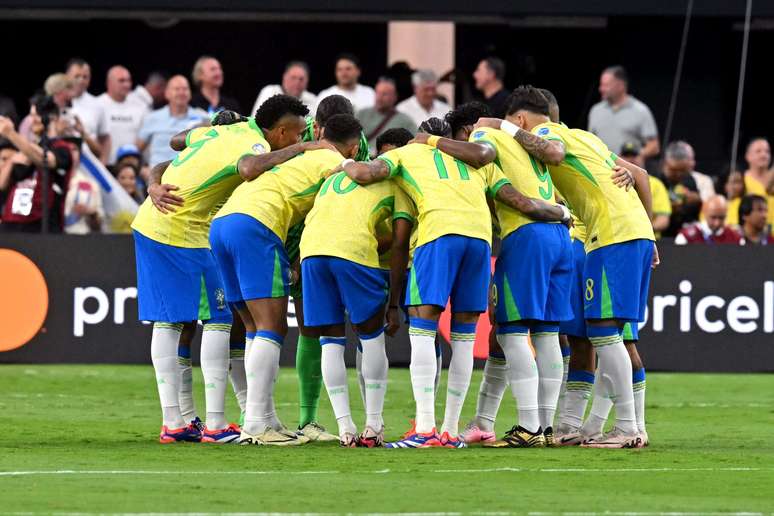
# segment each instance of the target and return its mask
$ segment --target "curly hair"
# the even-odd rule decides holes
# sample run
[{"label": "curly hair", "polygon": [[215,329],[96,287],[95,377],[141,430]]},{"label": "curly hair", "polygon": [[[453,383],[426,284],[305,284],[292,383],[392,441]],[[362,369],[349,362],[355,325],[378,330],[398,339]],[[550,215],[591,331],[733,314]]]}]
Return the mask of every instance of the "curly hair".
[{"label": "curly hair", "polygon": [[324,98],[318,103],[315,119],[319,126],[324,126],[328,119],[333,116],[339,114],[345,114],[354,116],[354,109],[352,103],[345,97],[341,95],[331,95]]},{"label": "curly hair", "polygon": [[270,129],[283,117],[288,114],[302,117],[306,116],[309,112],[308,108],[297,98],[290,96],[281,94],[277,94],[266,100],[258,109],[255,114],[255,120],[257,125],[262,128]]},{"label": "curly hair", "polygon": [[354,116],[347,114],[338,114],[330,117],[327,121],[324,127],[324,139],[337,143],[343,144],[354,139],[359,139],[362,128],[361,124]]},{"label": "curly hair", "polygon": [[477,122],[479,118],[492,116],[490,108],[481,102],[476,101],[472,101],[459,106],[445,115],[445,121],[450,125],[453,136],[463,127],[467,125],[473,125]]},{"label": "curly hair", "polygon": [[432,117],[422,122],[419,127],[419,132],[423,132],[432,135],[444,137],[451,137],[452,134],[450,125],[445,121],[436,117]]}]

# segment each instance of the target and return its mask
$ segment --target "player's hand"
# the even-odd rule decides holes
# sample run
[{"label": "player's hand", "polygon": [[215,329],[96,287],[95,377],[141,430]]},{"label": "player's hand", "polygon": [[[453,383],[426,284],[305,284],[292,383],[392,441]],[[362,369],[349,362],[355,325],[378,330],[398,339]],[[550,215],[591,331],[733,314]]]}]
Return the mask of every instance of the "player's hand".
[{"label": "player's hand", "polygon": [[656,243],[654,241],[654,247],[653,251],[651,268],[656,270],[656,267],[660,265],[661,262],[660,257]]},{"label": "player's hand", "polygon": [[400,327],[400,316],[398,312],[398,308],[393,306],[388,308],[386,315],[386,324],[385,333],[392,338]]},{"label": "player's hand", "polygon": [[417,133],[415,137],[407,143],[410,144],[415,143],[426,144],[429,139],[431,135],[427,133]]},{"label": "player's hand", "polygon": [[0,136],[6,137],[14,131],[14,126],[13,121],[9,118],[0,115]]},{"label": "player's hand", "polygon": [[339,165],[324,174],[324,176],[326,179],[331,176],[337,173],[345,171],[344,170],[340,163]]},{"label": "player's hand", "polygon": [[483,127],[488,127],[498,129],[501,127],[502,119],[489,117],[483,117],[478,120],[474,126],[474,130]]},{"label": "player's hand", "polygon": [[634,176],[627,168],[615,165],[613,168],[613,173],[611,177],[615,185],[620,188],[624,188],[627,192],[634,183]]},{"label": "player's hand", "polygon": [[338,149],[334,145],[327,141],[321,140],[316,141],[306,142],[302,144],[304,151],[310,151],[322,149],[326,149],[331,150],[338,153]]},{"label": "player's hand", "polygon": [[177,210],[173,206],[183,206],[184,199],[170,192],[179,190],[179,187],[171,184],[155,184],[148,187],[148,194],[152,203],[160,212],[165,214],[170,212],[174,212]]},{"label": "player's hand", "polygon": [[215,126],[230,125],[236,123],[243,122],[247,121],[247,118],[238,113],[234,111],[227,110],[223,110],[214,114],[211,119],[211,125]]}]

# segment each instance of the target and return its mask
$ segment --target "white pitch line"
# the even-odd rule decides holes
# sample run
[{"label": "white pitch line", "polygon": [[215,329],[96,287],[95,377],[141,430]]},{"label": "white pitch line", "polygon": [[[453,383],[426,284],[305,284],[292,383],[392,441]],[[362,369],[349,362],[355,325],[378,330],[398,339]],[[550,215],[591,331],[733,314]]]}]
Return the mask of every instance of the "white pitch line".
[{"label": "white pitch line", "polygon": [[504,467],[500,468],[474,469],[442,469],[425,471],[419,470],[393,470],[387,469],[355,472],[351,471],[324,470],[318,471],[285,471],[281,470],[261,471],[250,470],[246,471],[216,471],[138,470],[56,470],[0,471],[0,477],[47,475],[133,475],[137,476],[148,475],[329,475],[352,474],[381,474],[427,472],[439,474],[480,473],[618,473],[696,472],[749,472],[774,471],[774,468],[732,467],[706,468],[681,468],[677,467],[649,468],[521,468]]},{"label": "white pitch line", "polygon": [[[90,516],[94,515],[127,516],[332,516],[336,515],[353,516],[459,516],[470,514],[481,516],[504,516],[516,513],[506,512],[490,512],[476,511],[474,512],[408,512],[386,513],[331,513],[315,512],[295,513],[289,512],[285,513],[277,512],[226,512],[212,513],[208,512],[186,513],[99,513],[77,512],[49,512],[45,513],[27,512],[0,512],[0,514],[19,516],[35,516],[39,514],[52,514],[56,516]],[[529,512],[527,516],[649,516],[762,516],[766,513],[754,512]]]}]

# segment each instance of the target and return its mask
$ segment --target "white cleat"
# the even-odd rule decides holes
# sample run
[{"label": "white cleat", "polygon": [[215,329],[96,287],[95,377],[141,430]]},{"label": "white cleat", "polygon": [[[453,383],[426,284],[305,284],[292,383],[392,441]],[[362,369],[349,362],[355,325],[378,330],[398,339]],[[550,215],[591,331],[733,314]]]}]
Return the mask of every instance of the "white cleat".
[{"label": "white cleat", "polygon": [[341,447],[350,448],[354,448],[358,446],[358,437],[356,434],[349,432],[345,432],[340,436],[339,441]]},{"label": "white cleat", "polygon": [[649,446],[649,438],[648,434],[646,430],[642,430],[641,432],[640,430],[640,438],[642,443],[642,447],[645,447]]},{"label": "white cleat", "polygon": [[629,434],[624,432],[615,426],[612,430],[599,437],[590,438],[581,444],[582,447],[595,448],[608,448],[612,449],[635,448],[640,448],[643,446],[641,437],[639,433]]},{"label": "white cleat", "polygon": [[298,435],[307,437],[310,441],[329,442],[335,442],[339,440],[338,437],[326,431],[326,430],[323,426],[316,422],[312,422],[299,429],[296,433]]},{"label": "white cleat", "polygon": [[559,424],[554,434],[554,440],[555,446],[578,446],[584,441],[585,437],[581,432],[579,428],[564,424]]}]

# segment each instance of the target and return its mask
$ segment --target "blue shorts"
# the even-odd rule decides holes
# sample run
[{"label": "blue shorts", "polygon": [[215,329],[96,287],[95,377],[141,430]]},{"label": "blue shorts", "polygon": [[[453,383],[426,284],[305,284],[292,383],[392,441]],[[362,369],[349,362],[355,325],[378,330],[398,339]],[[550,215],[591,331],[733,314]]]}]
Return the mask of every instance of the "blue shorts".
[{"label": "blue shorts", "polygon": [[533,223],[520,227],[503,240],[500,254],[495,265],[494,281],[495,287],[495,314],[497,323],[527,320],[558,322],[572,319],[569,297],[571,287],[573,268],[571,243],[567,228],[561,224]]},{"label": "blue shorts", "polygon": [[289,261],[283,243],[277,235],[256,219],[245,214],[235,213],[214,220],[211,227],[210,242],[225,285],[226,298],[229,303],[237,303],[247,300],[265,298],[276,298],[288,296],[289,288]]},{"label": "blue shorts", "polygon": [[572,315],[572,319],[560,323],[560,333],[572,336],[585,338],[587,337],[585,316],[584,311],[583,286],[583,274],[586,256],[584,243],[579,240],[572,240],[573,266],[573,271],[571,283],[569,291],[569,298]]},{"label": "blue shorts", "polygon": [[222,282],[216,263],[211,251],[205,248],[185,248],[159,243],[134,230],[139,314],[139,319],[145,321],[177,323],[201,320],[222,323],[231,323],[232,319],[231,311],[227,305]]},{"label": "blue shorts", "polygon": [[406,306],[435,305],[444,308],[451,297],[452,312],[486,312],[488,305],[488,290],[491,274],[491,252],[489,244],[481,239],[456,235],[446,235],[418,247],[415,252],[406,295]]},{"label": "blue shorts", "polygon": [[372,318],[378,311],[383,309],[387,299],[389,272],[381,269],[368,267],[342,258],[326,256],[312,256],[304,259],[301,264],[304,313],[304,325],[309,326],[321,326],[345,324],[345,309],[352,324],[361,324]]},{"label": "blue shorts", "polygon": [[585,320],[606,319],[614,319],[624,322],[644,321],[650,279],[653,248],[653,241],[645,239],[638,239],[595,249],[588,253],[585,260],[583,289]]},{"label": "blue shorts", "polygon": [[622,332],[622,336],[624,341],[639,341],[638,329],[638,325],[639,326],[637,322],[627,322],[624,326]]}]

